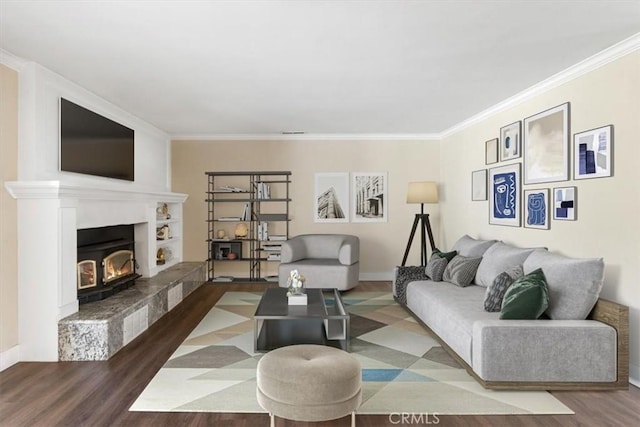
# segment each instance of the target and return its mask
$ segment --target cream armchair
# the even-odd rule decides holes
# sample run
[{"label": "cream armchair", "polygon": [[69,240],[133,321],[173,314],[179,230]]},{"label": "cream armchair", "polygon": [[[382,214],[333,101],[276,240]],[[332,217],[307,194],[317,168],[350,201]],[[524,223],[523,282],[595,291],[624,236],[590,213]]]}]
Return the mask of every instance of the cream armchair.
[{"label": "cream armchair", "polygon": [[350,235],[328,234],[309,234],[296,236],[282,243],[281,262],[279,266],[279,286],[288,287],[287,281],[291,270],[295,269],[306,278],[304,286],[308,288],[335,288],[339,290],[347,290],[357,286],[359,278],[359,237]]}]

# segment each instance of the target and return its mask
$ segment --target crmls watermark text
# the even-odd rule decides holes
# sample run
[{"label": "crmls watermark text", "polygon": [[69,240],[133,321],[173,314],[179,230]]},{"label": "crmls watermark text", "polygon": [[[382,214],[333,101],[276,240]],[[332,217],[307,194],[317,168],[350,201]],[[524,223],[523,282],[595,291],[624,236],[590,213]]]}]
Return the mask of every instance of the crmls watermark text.
[{"label": "crmls watermark text", "polygon": [[389,416],[389,422],[392,424],[413,424],[434,425],[439,424],[440,421],[437,413],[407,413],[403,412],[401,413],[391,413]]}]

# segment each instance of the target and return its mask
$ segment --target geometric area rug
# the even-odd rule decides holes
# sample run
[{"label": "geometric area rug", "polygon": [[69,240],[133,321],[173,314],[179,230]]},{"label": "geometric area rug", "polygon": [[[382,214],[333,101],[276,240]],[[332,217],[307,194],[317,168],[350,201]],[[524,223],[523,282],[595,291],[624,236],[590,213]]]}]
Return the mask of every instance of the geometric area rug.
[{"label": "geometric area rug", "polygon": [[[394,299],[390,292],[371,292],[351,291],[343,295],[343,300],[350,314],[350,353],[360,360],[362,367],[362,404],[357,412],[361,414],[424,413],[447,415],[571,414],[575,413],[546,391],[496,391],[483,389]],[[181,412],[265,413],[256,401],[256,366],[262,354],[253,352],[253,315],[261,296],[261,292],[226,292],[158,372],[131,407],[129,411]]]}]

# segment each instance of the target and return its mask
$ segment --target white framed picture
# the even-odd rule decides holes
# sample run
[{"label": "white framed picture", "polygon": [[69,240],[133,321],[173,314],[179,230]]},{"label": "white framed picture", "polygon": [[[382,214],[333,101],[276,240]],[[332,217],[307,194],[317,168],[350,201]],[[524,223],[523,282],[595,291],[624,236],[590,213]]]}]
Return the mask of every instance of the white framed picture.
[{"label": "white framed picture", "polygon": [[495,225],[500,225],[520,227],[521,223],[521,198],[520,194],[521,184],[521,163],[518,162],[499,167],[491,168],[489,172],[489,223]]},{"label": "white framed picture", "polygon": [[498,138],[494,138],[485,142],[485,164],[489,165],[498,162]]},{"label": "white framed picture", "polygon": [[337,172],[333,173],[315,173],[314,198],[314,222],[319,223],[340,223],[349,222],[349,172]]},{"label": "white framed picture", "polygon": [[503,161],[515,159],[521,157],[521,121],[517,121],[501,128],[500,131],[500,137],[499,160]]},{"label": "white framed picture", "polygon": [[602,127],[574,134],[574,180],[582,179],[606,177],[612,176],[613,163],[612,158],[613,152],[612,148],[613,140],[613,124]]},{"label": "white framed picture", "polygon": [[487,172],[486,168],[481,170],[473,171],[472,174],[472,201],[487,201]]},{"label": "white framed picture", "polygon": [[351,173],[352,187],[352,210],[352,222],[388,222],[388,195],[387,172],[377,172],[375,173]]},{"label": "white framed picture", "polygon": [[549,219],[549,189],[528,189],[524,191],[525,214],[524,227],[528,228],[545,229],[549,229],[550,220]]},{"label": "white framed picture", "polygon": [[570,126],[569,119],[570,103],[565,103],[524,119],[523,134],[524,174],[524,184],[533,184],[569,180],[569,146]]},{"label": "white framed picture", "polygon": [[577,187],[573,186],[569,187],[557,187],[553,189],[553,206],[554,210],[553,217],[554,220],[573,221],[577,220]]}]

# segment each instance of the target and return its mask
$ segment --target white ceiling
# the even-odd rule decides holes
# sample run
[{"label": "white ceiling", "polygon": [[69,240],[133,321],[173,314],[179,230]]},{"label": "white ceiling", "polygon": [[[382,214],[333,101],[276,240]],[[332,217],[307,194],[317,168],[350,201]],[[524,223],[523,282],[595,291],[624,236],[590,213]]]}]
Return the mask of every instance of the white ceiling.
[{"label": "white ceiling", "polygon": [[226,1],[1,1],[0,6],[0,47],[21,58],[35,61],[173,135],[252,134],[277,134],[283,131],[302,131],[313,134],[437,134],[495,104],[640,31],[640,1]]}]

